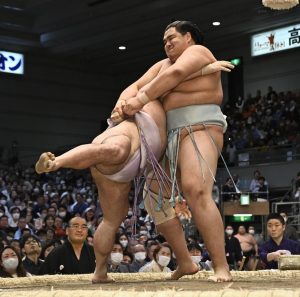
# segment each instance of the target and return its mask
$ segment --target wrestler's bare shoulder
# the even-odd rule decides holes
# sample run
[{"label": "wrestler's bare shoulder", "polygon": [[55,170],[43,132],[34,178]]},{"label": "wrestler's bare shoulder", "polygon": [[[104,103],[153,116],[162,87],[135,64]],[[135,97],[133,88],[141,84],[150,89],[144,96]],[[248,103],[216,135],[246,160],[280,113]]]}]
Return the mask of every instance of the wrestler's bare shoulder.
[{"label": "wrestler's bare shoulder", "polygon": [[191,45],[183,52],[186,54],[197,54],[209,56],[214,58],[213,54],[212,53],[209,49],[202,45]]}]

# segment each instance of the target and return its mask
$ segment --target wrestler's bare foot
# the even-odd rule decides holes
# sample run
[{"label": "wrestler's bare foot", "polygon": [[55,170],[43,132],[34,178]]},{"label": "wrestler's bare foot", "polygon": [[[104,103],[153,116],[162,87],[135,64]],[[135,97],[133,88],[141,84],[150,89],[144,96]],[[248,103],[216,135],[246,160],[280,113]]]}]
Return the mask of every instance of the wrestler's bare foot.
[{"label": "wrestler's bare foot", "polygon": [[97,269],[94,272],[94,274],[92,280],[92,284],[98,284],[113,283],[115,280],[107,275],[107,271],[104,267],[104,269],[95,268]]},{"label": "wrestler's bare foot", "polygon": [[115,282],[115,280],[107,276],[106,278],[94,279],[93,277],[92,282],[92,284],[100,284],[107,283],[111,283]]},{"label": "wrestler's bare foot", "polygon": [[232,281],[232,277],[228,269],[224,268],[220,269],[216,269],[214,275],[210,277],[209,278],[210,281],[217,282],[230,282]]},{"label": "wrestler's bare foot", "polygon": [[177,280],[183,276],[186,275],[192,275],[198,272],[199,270],[198,264],[192,263],[192,265],[188,264],[190,265],[180,266],[178,265],[176,270],[172,273],[171,278],[171,280]]},{"label": "wrestler's bare foot", "polygon": [[45,172],[49,172],[55,170],[55,155],[50,152],[46,152],[42,154],[41,155],[35,166],[35,169],[38,174],[44,173]]}]

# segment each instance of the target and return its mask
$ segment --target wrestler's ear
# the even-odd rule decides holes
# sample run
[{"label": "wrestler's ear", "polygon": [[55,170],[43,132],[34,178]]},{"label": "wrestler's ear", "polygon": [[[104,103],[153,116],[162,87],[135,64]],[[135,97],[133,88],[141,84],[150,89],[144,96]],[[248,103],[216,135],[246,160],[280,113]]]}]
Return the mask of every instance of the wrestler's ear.
[{"label": "wrestler's ear", "polygon": [[187,32],[185,35],[187,42],[189,43],[193,42],[192,36],[190,32]]}]

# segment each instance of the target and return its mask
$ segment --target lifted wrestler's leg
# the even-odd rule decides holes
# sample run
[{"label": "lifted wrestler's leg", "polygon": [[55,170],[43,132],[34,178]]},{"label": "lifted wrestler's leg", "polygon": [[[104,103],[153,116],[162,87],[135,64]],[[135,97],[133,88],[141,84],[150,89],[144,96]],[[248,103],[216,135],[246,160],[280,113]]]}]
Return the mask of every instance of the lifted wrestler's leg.
[{"label": "lifted wrestler's leg", "polygon": [[95,172],[92,177],[94,177],[98,188],[101,206],[104,215],[103,220],[97,229],[94,235],[94,248],[96,259],[96,266],[92,281],[94,283],[109,282],[114,281],[107,276],[107,260],[113,247],[117,230],[128,212],[128,196],[130,189],[130,183],[123,184],[111,182],[110,180],[103,181],[103,178],[97,178]]},{"label": "lifted wrestler's leg", "polygon": [[50,152],[42,154],[39,159],[35,166],[37,173],[42,174],[40,173],[54,171],[60,168],[85,169],[97,164],[109,165],[113,165],[120,164],[126,161],[131,151],[131,142],[130,138],[124,135],[119,135],[110,137],[103,143],[94,143],[82,145],[76,147],[61,155],[56,157]]},{"label": "lifted wrestler's leg", "polygon": [[156,226],[158,231],[162,233],[166,240],[172,248],[176,256],[177,266],[176,270],[172,274],[171,278],[174,280],[178,280],[180,278],[185,275],[189,275],[197,273],[199,269],[197,265],[193,263],[187,248],[183,230],[179,219],[176,217],[167,221]]},{"label": "lifted wrestler's leg", "polygon": [[[214,175],[217,167],[218,151],[205,130],[194,132],[194,137],[200,151],[206,163],[201,159],[202,168],[200,167],[198,159],[190,137],[186,136],[181,142],[179,156],[179,167],[181,171],[181,178],[183,193],[192,212],[194,220],[198,229],[202,235],[206,246],[212,260],[215,274],[212,280],[216,282],[232,281],[225,255],[224,240],[224,228],[221,216],[212,198],[212,193],[213,179],[208,167],[209,165]],[[219,148],[223,146],[223,135],[220,127],[214,127],[209,130]],[[204,181],[202,173],[204,174]]]}]

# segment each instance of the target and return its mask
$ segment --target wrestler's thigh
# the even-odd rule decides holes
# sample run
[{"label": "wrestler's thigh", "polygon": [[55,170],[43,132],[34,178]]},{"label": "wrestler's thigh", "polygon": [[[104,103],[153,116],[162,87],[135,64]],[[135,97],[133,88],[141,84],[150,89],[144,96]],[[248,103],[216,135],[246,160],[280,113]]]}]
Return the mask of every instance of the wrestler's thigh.
[{"label": "wrestler's thigh", "polygon": [[91,168],[91,172],[97,187],[98,191],[99,200],[104,217],[111,222],[123,220],[128,212],[128,198],[131,186],[131,182],[125,183],[120,183],[112,181],[108,179],[94,168]]},{"label": "wrestler's thigh", "polygon": [[[212,128],[207,128],[209,132],[202,130],[193,132],[194,138],[202,157],[198,156],[191,139],[189,136],[184,137],[181,142],[179,151],[178,164],[180,171],[182,189],[185,195],[187,194],[203,192],[204,193],[211,192],[213,182],[212,173],[215,177],[219,154],[218,150],[214,144],[216,144],[221,151],[223,143],[223,134],[219,127],[210,127]],[[209,135],[213,138],[215,143],[213,143]],[[199,159],[201,163],[200,167]],[[203,177],[205,181],[204,183]]]}]

